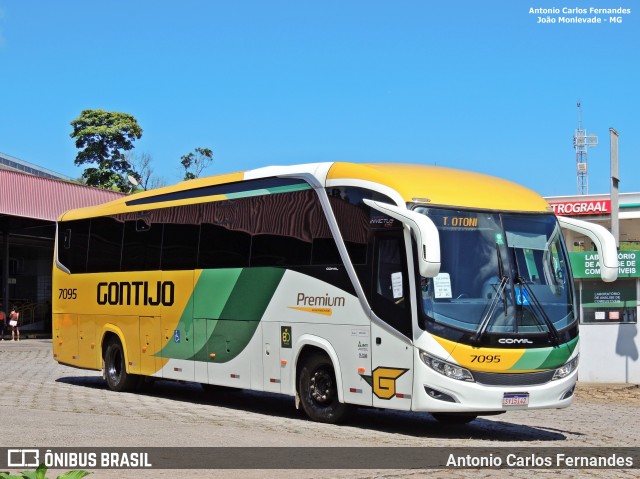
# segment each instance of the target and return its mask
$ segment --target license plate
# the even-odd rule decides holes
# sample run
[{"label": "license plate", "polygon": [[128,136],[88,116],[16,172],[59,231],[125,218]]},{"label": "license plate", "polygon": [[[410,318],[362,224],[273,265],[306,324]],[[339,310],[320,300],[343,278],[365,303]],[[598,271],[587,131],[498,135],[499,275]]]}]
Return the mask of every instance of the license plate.
[{"label": "license plate", "polygon": [[529,393],[504,393],[503,398],[503,407],[516,408],[524,408],[528,407],[529,401]]}]

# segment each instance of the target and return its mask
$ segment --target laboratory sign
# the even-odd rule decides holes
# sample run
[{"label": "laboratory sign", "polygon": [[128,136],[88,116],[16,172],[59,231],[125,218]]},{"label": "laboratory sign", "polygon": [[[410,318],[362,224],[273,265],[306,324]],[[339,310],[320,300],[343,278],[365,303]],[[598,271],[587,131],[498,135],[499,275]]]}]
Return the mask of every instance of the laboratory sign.
[{"label": "laboratory sign", "polygon": [[[596,278],[600,278],[600,271],[599,256],[596,251],[588,251],[586,252],[571,252],[570,255],[571,266],[574,278],[579,279]],[[618,278],[636,278],[640,277],[640,251],[620,251],[618,254],[618,261],[619,265],[618,274]]]}]

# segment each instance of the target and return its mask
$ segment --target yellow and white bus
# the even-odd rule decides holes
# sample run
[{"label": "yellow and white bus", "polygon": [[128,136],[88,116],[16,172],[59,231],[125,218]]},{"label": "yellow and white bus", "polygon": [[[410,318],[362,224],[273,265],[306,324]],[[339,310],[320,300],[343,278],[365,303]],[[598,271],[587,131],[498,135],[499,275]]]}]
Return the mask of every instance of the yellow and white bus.
[{"label": "yellow and white bus", "polygon": [[589,235],[600,251],[602,279],[610,282],[617,277],[617,257],[614,238],[601,226],[555,216],[543,198],[530,190],[496,177],[434,166],[395,164],[322,163],[292,166],[277,166],[193,180],[122,198],[103,205],[66,212],[58,219],[53,278],[53,356],[61,364],[102,371],[109,388],[118,391],[133,389],[144,378],[160,378],[293,395],[311,420],[341,422],[356,405],[429,412],[441,421],[462,422],[516,408],[558,408],[570,405],[577,377],[578,353],[578,311],[568,257],[560,227],[568,227]]}]

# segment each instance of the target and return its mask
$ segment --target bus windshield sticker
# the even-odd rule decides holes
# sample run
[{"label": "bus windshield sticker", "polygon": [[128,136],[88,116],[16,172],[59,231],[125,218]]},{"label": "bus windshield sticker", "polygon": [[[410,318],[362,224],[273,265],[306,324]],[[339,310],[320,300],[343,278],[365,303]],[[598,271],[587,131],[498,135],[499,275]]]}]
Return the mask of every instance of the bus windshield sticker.
[{"label": "bus windshield sticker", "polygon": [[447,298],[452,298],[452,293],[451,282],[449,273],[440,273],[433,279],[434,287],[434,295],[436,299]]},{"label": "bus windshield sticker", "polygon": [[391,280],[393,296],[394,300],[403,297],[403,291],[402,272],[391,273]]}]

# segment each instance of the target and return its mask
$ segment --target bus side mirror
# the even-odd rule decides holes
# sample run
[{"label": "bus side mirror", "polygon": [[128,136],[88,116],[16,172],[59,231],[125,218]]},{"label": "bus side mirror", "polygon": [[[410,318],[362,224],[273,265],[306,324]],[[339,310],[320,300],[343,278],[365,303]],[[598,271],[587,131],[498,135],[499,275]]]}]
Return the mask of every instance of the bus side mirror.
[{"label": "bus side mirror", "polygon": [[602,280],[606,282],[612,282],[616,280],[618,275],[618,253],[614,237],[607,229],[599,225],[581,220],[559,216],[557,218],[559,223],[562,228],[568,229],[589,237],[593,242],[598,250],[599,256],[600,272]]},{"label": "bus side mirror", "polygon": [[372,208],[400,221],[404,224],[409,227],[416,241],[419,252],[418,257],[418,266],[420,275],[427,278],[432,278],[438,275],[441,266],[439,234],[437,228],[431,219],[424,215],[413,211],[401,208],[395,205],[364,199],[365,204]]}]

